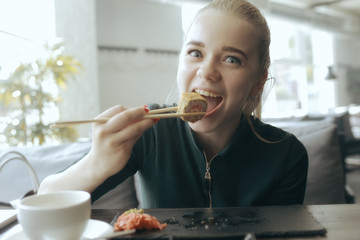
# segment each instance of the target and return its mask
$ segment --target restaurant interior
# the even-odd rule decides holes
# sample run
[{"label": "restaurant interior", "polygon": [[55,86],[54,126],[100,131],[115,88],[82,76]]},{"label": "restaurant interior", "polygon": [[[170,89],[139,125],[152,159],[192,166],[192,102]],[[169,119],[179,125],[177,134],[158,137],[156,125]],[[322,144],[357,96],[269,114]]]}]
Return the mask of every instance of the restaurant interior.
[{"label": "restaurant interior", "polygon": [[[9,202],[37,189],[40,181],[50,174],[59,171],[88,152],[91,145],[91,125],[77,126],[66,132],[49,132],[49,124],[59,120],[93,118],[111,106],[119,104],[130,108],[147,104],[172,105],[178,101],[176,82],[178,57],[186,30],[197,10],[210,1],[208,0],[13,0],[0,2],[0,118],[0,177],[0,208],[7,207]],[[360,204],[360,0],[251,0],[262,12],[267,19],[271,32],[272,43],[270,49],[271,58],[270,77],[266,85],[259,111],[262,120],[295,134],[308,150],[310,164],[306,204]],[[141,197],[136,188],[137,180],[136,176],[93,205],[95,209],[141,207]],[[36,94],[31,94],[32,87],[36,86],[37,78],[41,79],[41,85],[44,89],[41,106],[33,104]],[[22,162],[8,161],[4,155],[9,149],[20,152],[22,161],[28,162],[26,168]],[[37,75],[42,64],[47,68],[50,78]],[[12,83],[20,73],[24,82],[23,89]],[[124,185],[131,185],[131,189],[119,199],[115,199],[116,192],[130,188]],[[36,131],[25,131],[21,123],[25,118],[30,129],[37,126]],[[67,66],[65,73],[55,72],[58,66]],[[54,60],[55,68],[49,68],[49,60]],[[19,72],[19,66],[29,72]],[[15,176],[28,176],[21,179]]]}]

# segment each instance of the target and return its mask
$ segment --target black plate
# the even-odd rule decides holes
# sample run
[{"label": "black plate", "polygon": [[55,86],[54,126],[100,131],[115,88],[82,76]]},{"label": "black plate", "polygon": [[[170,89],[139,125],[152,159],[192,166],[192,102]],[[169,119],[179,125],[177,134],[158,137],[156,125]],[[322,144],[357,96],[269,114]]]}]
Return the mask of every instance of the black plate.
[{"label": "black plate", "polygon": [[[122,238],[131,239],[233,239],[238,239],[250,232],[254,233],[258,237],[273,237],[296,236],[302,236],[325,235],[327,230],[318,222],[314,218],[307,210],[304,206],[296,205],[298,206],[280,206],[254,207],[220,208],[172,209],[145,209],[145,212],[156,217],[161,222],[167,222],[167,227],[160,231],[138,231],[134,234],[125,236]],[[114,219],[113,222],[116,220],[121,211]]]}]

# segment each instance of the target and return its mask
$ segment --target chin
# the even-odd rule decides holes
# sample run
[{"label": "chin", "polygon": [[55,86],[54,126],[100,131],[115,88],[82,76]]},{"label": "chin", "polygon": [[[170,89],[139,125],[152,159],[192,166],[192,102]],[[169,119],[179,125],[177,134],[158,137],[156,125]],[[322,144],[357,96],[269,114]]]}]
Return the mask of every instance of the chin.
[{"label": "chin", "polygon": [[212,131],[213,129],[213,128],[212,124],[208,124],[207,125],[206,120],[201,120],[199,121],[198,121],[194,123],[189,122],[189,125],[194,132],[199,133],[207,133]]}]

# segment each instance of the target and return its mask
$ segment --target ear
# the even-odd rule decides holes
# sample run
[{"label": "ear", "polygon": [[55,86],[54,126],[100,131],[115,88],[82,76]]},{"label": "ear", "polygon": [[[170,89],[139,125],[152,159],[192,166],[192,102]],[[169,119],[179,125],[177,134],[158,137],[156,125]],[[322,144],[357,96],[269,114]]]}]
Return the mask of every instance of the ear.
[{"label": "ear", "polygon": [[254,97],[261,93],[263,89],[268,76],[268,72],[265,73],[261,76],[259,81],[254,85],[252,90],[251,92],[251,96],[255,96]]}]

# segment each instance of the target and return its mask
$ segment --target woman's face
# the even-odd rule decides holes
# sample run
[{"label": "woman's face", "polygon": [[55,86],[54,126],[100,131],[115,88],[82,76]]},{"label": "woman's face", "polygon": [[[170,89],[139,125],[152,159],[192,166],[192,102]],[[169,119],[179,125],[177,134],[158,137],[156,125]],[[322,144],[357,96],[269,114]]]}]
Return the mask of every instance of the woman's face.
[{"label": "woman's face", "polygon": [[207,112],[203,119],[197,122],[190,124],[194,131],[206,133],[240,124],[239,123],[242,111],[242,107],[249,94],[254,94],[259,87],[253,86],[265,77],[259,72],[258,49],[258,38],[252,25],[246,21],[234,16],[217,11],[206,11],[198,16],[190,28],[180,55],[177,81],[180,92],[197,92],[204,96],[208,102],[208,107]]}]

